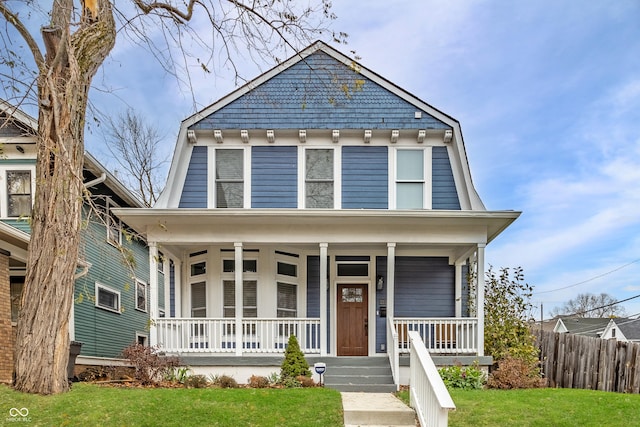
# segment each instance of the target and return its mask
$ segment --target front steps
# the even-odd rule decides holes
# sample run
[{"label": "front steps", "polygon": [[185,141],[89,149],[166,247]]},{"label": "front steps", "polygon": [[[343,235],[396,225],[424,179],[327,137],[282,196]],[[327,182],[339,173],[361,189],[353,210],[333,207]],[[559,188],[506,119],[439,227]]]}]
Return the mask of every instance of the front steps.
[{"label": "front steps", "polygon": [[415,412],[392,394],[388,393],[358,393],[342,392],[342,400],[345,426],[349,427],[354,426],[372,426],[415,427],[416,423]]},{"label": "front steps", "polygon": [[[396,387],[394,383],[388,358],[386,357],[327,357],[316,360],[326,363],[326,372],[323,377],[325,387],[331,388],[344,392],[391,393],[396,392]],[[308,357],[309,364],[312,370],[316,357]]]}]

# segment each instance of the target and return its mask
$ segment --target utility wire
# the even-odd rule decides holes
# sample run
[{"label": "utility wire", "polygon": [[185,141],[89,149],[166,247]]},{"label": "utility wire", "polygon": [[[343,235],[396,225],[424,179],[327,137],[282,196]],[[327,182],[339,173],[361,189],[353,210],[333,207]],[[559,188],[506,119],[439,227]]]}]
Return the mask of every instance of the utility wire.
[{"label": "utility wire", "polygon": [[548,293],[554,292],[574,287],[581,285],[605,276],[620,270],[640,261],[640,258],[639,258],[612,270],[593,277],[589,279],[567,286],[555,289],[539,292],[534,292],[534,295],[538,295]]}]

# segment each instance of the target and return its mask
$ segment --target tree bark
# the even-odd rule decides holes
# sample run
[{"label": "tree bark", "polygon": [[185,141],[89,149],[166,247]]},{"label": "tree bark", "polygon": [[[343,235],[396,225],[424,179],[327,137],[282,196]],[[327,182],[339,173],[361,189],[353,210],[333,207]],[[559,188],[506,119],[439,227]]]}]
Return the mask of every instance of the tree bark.
[{"label": "tree bark", "polygon": [[115,24],[110,2],[106,0],[98,1],[97,15],[84,16],[78,29],[71,35],[73,1],[57,0],[53,5],[51,26],[42,30],[46,54],[44,64],[40,67],[38,83],[39,108],[35,200],[31,218],[31,236],[21,310],[19,314],[15,358],[16,380],[14,386],[19,391],[42,394],[60,393],[68,390],[67,369],[69,354],[69,320],[74,288],[74,277],[77,267],[83,197],[82,171],[84,155],[84,128],[88,93],[93,76],[115,44]]}]

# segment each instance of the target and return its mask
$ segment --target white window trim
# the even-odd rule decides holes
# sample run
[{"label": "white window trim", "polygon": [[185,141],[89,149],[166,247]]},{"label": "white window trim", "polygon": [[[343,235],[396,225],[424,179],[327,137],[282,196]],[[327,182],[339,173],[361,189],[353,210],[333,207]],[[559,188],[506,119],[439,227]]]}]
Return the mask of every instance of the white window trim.
[{"label": "white window trim", "polygon": [[298,149],[298,209],[306,209],[306,150],[314,150],[325,149],[333,151],[333,188],[334,192],[333,197],[333,205],[332,209],[341,209],[341,190],[342,178],[341,173],[342,151],[340,147],[328,146],[315,146],[311,147],[302,147]]},{"label": "white window trim", "polygon": [[[119,208],[120,206],[116,203],[109,197],[105,197],[106,215],[105,219],[106,223],[106,238],[107,242],[113,246],[118,246],[122,245],[122,232],[123,224],[121,220],[116,216],[111,213],[111,208]],[[117,239],[113,239],[111,235],[112,227],[111,229],[112,220],[117,227],[118,232]]]},{"label": "white window trim", "polygon": [[[185,295],[183,297],[184,301],[188,302],[188,313],[191,318],[194,307],[192,305],[192,294],[191,296],[192,285],[197,283],[204,282],[205,284],[205,316],[210,316],[208,299],[209,293],[209,282],[208,277],[210,262],[208,258],[208,250],[207,252],[193,257],[189,257],[187,262],[184,263],[186,271],[187,282]],[[205,272],[197,275],[191,275],[191,269],[192,265],[201,263],[205,262]]]},{"label": "white window trim", "polygon": [[135,338],[137,344],[139,340],[139,338],[143,338],[145,343],[144,345],[147,346],[149,346],[149,338],[148,334],[137,332],[136,331]]},{"label": "white window trim", "polygon": [[[207,155],[208,159],[207,180],[208,178],[207,192],[208,202],[206,207],[218,209],[217,204],[217,196],[216,191],[217,187],[216,182],[216,149],[234,150],[243,151],[243,208],[251,208],[251,151],[243,147],[208,147]],[[218,208],[221,209],[229,209],[227,208]]]},{"label": "white window trim", "polygon": [[0,169],[0,218],[17,219],[20,217],[8,217],[8,191],[7,186],[8,182],[7,177],[7,171],[30,171],[31,175],[31,202],[33,207],[35,200],[36,170],[35,165],[31,166],[17,164],[15,165],[7,165],[1,168]]},{"label": "white window trim", "polygon": [[[135,298],[134,302],[134,306],[137,311],[146,312],[144,313],[148,312],[149,300],[149,285],[145,282],[141,280],[136,278],[135,280],[134,278],[135,287],[134,298]],[[139,308],[138,305],[138,285],[142,285],[144,287],[145,293],[144,298],[145,296],[145,305],[144,309]]]},{"label": "white window trim", "polygon": [[[397,209],[397,184],[405,182],[423,182],[423,204],[422,209],[432,209],[432,150],[431,146],[425,147],[404,147],[391,150],[389,157],[389,188],[389,205],[390,209]],[[423,150],[423,179],[420,181],[399,181],[397,177],[398,170],[397,165],[397,152],[405,150],[416,151]]]},{"label": "white window trim", "polygon": [[[121,314],[122,303],[121,296],[120,292],[112,288],[102,284],[96,281],[95,286],[95,307],[114,313]],[[99,304],[99,290],[102,290],[109,292],[117,295],[118,299],[118,307],[114,309],[114,308],[110,307],[106,307]]]},{"label": "white window trim", "polygon": [[[224,260],[231,260],[235,262],[235,259],[232,254],[231,256],[222,256],[220,259],[220,291],[221,295],[220,300],[222,317],[224,317],[224,310],[226,306],[224,304],[224,281],[233,281],[235,284],[235,271],[231,272],[224,272]],[[254,261],[256,262],[256,272],[243,272],[243,281],[251,280],[256,281],[256,313],[259,310],[260,294],[259,278],[260,264],[259,256],[255,255],[255,256],[243,257],[243,261]],[[234,307],[235,309],[235,302]]]},{"label": "white window trim", "polygon": [[[341,283],[349,282],[351,280],[357,281],[370,280],[372,273],[372,261],[371,260],[367,261],[335,261],[335,271],[336,279],[341,281]],[[339,276],[338,273],[339,269],[337,266],[346,264],[359,265],[367,265],[368,275],[364,276]]]}]

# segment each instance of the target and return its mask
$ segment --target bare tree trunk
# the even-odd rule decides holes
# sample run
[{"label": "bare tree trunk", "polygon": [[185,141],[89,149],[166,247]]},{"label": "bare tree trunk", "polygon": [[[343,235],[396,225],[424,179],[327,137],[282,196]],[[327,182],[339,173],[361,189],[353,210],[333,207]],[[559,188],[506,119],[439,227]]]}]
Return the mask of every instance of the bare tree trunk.
[{"label": "bare tree trunk", "polygon": [[74,288],[74,276],[77,266],[83,196],[82,171],[84,152],[84,128],[88,92],[93,76],[115,44],[115,27],[110,1],[104,0],[98,2],[98,14],[85,15],[79,29],[73,34],[69,33],[73,0],[59,0],[53,3],[52,26],[42,29],[47,54],[38,81],[39,109],[36,178],[37,192],[31,222],[32,229],[21,309],[19,315],[15,359],[16,379],[14,386],[17,390],[31,393],[52,394],[68,390],[67,365],[69,354],[69,320]]}]

